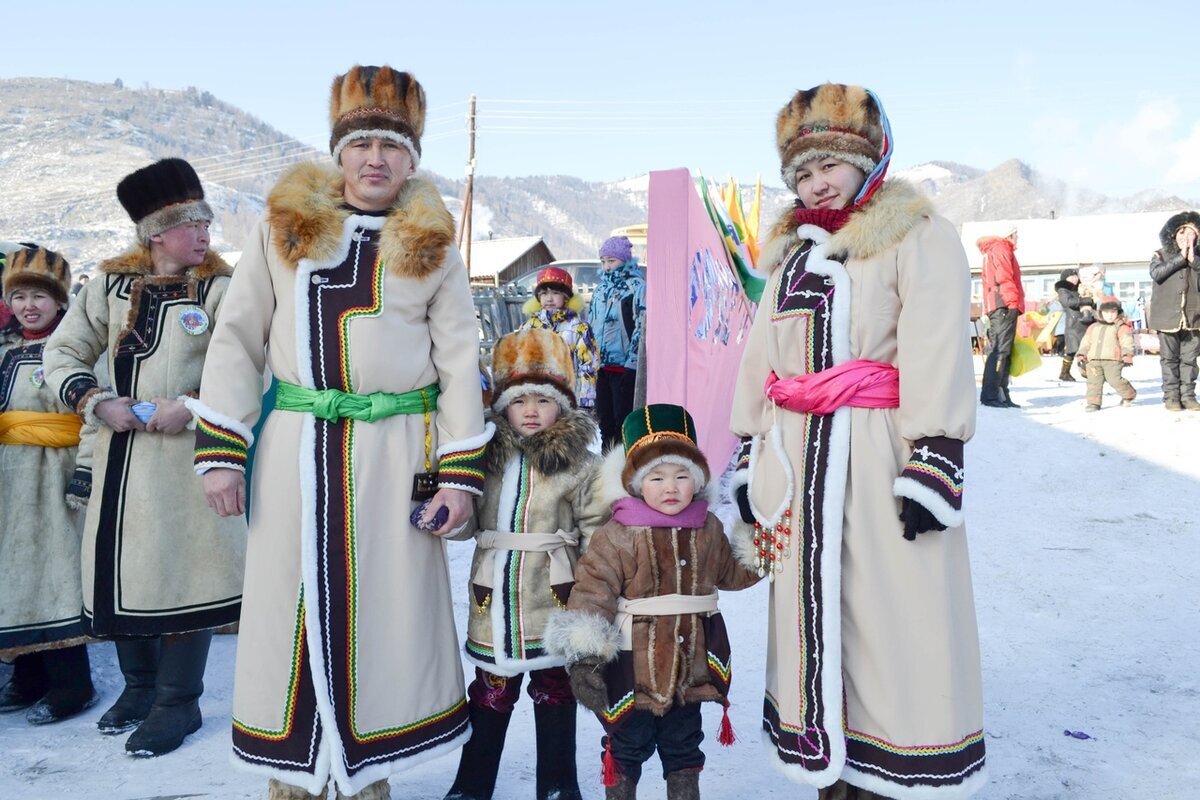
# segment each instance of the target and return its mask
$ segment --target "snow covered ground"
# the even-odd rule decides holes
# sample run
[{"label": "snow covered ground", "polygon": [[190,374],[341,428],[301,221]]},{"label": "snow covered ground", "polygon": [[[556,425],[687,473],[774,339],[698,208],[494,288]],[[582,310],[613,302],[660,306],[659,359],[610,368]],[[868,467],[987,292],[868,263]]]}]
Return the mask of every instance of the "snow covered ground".
[{"label": "snow covered ground", "polygon": [[[1083,413],[1083,384],[1058,384],[1058,359],[1046,359],[1042,369],[1014,381],[1011,391],[1021,410],[980,409],[977,437],[968,445],[967,513],[983,659],[990,782],[980,800],[1125,799],[1189,800],[1200,795],[1200,580],[1200,412],[1169,413],[1162,409],[1157,357],[1139,357],[1128,375],[1140,394],[1132,408],[1119,408],[1111,391],[1101,413]],[[101,737],[93,723],[119,692],[120,678],[111,644],[91,647],[101,703],[80,718],[54,726],[29,727],[20,713],[0,716],[0,797],[128,800],[265,797],[264,781],[233,770],[228,762],[232,664],[237,637],[221,636],[214,643],[202,706],[206,725],[173,755],[150,761],[125,757],[122,737]],[[701,786],[706,798],[814,798],[816,791],[785,781],[769,766],[758,741],[767,588],[762,586],[721,597],[736,653],[732,717],[740,738],[730,749],[715,744],[719,709],[706,709],[707,765]],[[528,697],[522,697],[507,744],[496,800],[531,800],[533,793],[533,723]],[[394,798],[441,798],[453,777],[458,757],[453,754],[392,778]],[[599,726],[588,714],[580,713],[578,762],[585,797],[599,800]],[[450,543],[455,586],[465,585],[471,546]],[[643,800],[666,796],[655,760],[650,763],[640,788]],[[1064,730],[1085,732],[1087,740],[1064,736]],[[463,597],[457,617],[467,616]]]}]

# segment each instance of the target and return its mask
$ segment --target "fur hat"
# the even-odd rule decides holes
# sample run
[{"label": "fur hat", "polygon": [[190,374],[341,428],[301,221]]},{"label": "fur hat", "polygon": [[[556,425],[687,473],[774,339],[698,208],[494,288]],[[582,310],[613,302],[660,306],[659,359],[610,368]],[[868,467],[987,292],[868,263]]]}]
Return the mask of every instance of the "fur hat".
[{"label": "fur hat", "polygon": [[1077,278],[1079,277],[1077,268],[1065,268],[1060,273],[1059,282],[1066,281],[1073,276]]},{"label": "fur hat", "polygon": [[1175,241],[1175,236],[1180,228],[1190,225],[1200,231],[1200,213],[1193,211],[1185,211],[1173,215],[1169,218],[1160,231],[1160,241],[1164,249],[1169,253],[1178,252],[1179,248]]},{"label": "fur hat", "polygon": [[38,246],[33,245],[14,252],[6,261],[3,274],[3,298],[8,301],[15,290],[23,288],[40,289],[47,291],[62,307],[68,304],[71,275],[69,264],[63,256],[55,252]]},{"label": "fur hat", "polygon": [[399,143],[410,152],[414,168],[419,167],[421,152],[420,140],[424,129],[426,110],[426,98],[422,86],[410,73],[396,71],[388,66],[357,66],[334,79],[331,92],[330,109],[331,139],[330,149],[334,162],[339,163],[340,153],[348,142],[358,139],[380,137]]},{"label": "fur hat", "polygon": [[503,412],[515,397],[525,394],[538,394],[555,399],[564,411],[576,408],[576,399],[574,389],[575,377],[570,350],[562,338],[555,333],[544,329],[527,329],[505,335],[497,343],[493,352],[492,372],[494,385],[492,408],[497,413]]},{"label": "fur hat", "polygon": [[632,256],[632,243],[626,236],[614,236],[605,240],[599,248],[599,258],[603,258],[610,257],[618,259],[623,263],[628,262]]},{"label": "fur hat", "polygon": [[778,114],[776,126],[777,147],[781,160],[781,177],[790,190],[795,192],[795,174],[800,165],[810,160],[832,156],[853,165],[869,175],[881,161],[886,145],[885,124],[881,109],[871,94],[864,87],[827,83],[810,89],[799,91]]},{"label": "fur hat", "polygon": [[620,477],[624,488],[632,494],[640,496],[642,480],[649,471],[663,463],[677,464],[687,468],[695,480],[697,494],[701,493],[709,482],[710,474],[706,458],[696,443],[696,426],[690,414],[681,406],[670,404],[652,404],[632,411],[621,424],[626,460]]},{"label": "fur hat", "polygon": [[189,222],[212,222],[214,214],[205,200],[205,194],[198,175],[188,162],[179,158],[167,158],[133,172],[121,180],[117,187],[118,199],[137,227],[137,237],[143,242],[170,229]]},{"label": "fur hat", "polygon": [[1104,296],[1099,305],[1098,310],[1102,312],[1106,310],[1111,310],[1116,311],[1119,313],[1123,312],[1123,307],[1118,298],[1111,296]]}]

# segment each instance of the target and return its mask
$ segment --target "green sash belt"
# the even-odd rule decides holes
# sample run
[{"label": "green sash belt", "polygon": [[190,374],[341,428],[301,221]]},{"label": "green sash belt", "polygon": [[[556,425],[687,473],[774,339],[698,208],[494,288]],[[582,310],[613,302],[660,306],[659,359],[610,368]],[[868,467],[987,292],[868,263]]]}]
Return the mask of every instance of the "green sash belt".
[{"label": "green sash belt", "polygon": [[335,389],[315,390],[278,380],[277,393],[274,408],[279,410],[310,413],[319,418],[329,421],[346,418],[369,422],[400,414],[420,414],[432,411],[440,392],[437,384],[399,394],[379,392],[364,395],[343,392]]}]

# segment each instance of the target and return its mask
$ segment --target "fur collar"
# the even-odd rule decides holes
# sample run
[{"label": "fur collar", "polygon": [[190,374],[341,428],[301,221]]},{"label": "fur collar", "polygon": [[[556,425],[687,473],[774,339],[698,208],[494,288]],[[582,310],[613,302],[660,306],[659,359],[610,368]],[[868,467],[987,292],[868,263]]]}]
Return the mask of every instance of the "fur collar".
[{"label": "fur collar", "polygon": [[1054,288],[1056,291],[1065,290],[1078,293],[1078,285],[1066,280],[1061,280],[1054,283]]},{"label": "fur collar", "polygon": [[1160,239],[1163,254],[1168,257],[1178,255],[1180,251],[1174,237],[1177,230],[1185,224],[1190,223],[1200,229],[1200,213],[1193,211],[1185,211],[1171,216],[1160,231]]},{"label": "fur collar", "polygon": [[486,450],[486,470],[493,474],[501,474],[509,458],[518,451],[523,451],[536,471],[544,475],[553,475],[583,464],[590,453],[589,448],[596,436],[597,426],[593,419],[584,412],[574,410],[563,413],[553,425],[528,437],[521,437],[504,416],[489,412],[488,419],[494,423],[496,431]]},{"label": "fur collar", "polygon": [[[851,215],[846,225],[830,237],[828,255],[858,259],[870,258],[899,244],[913,227],[923,218],[931,217],[936,213],[930,201],[908,182],[893,179],[885,182],[871,200],[859,211]],[[795,218],[794,209],[789,207],[771,228],[760,261],[768,274],[778,267],[789,249],[796,243],[799,224]]]},{"label": "fur collar", "polygon": [[[343,206],[344,178],[335,168],[314,163],[303,163],[292,168],[280,179],[268,197],[267,217],[272,229],[272,241],[279,257],[293,269],[302,258],[326,262],[336,257],[343,247],[344,222],[351,212]],[[439,269],[455,236],[454,221],[436,188],[425,180],[410,177],[403,185],[386,219],[381,235],[380,254],[388,270],[399,277],[421,279]]]},{"label": "fur collar", "polygon": [[[128,274],[148,276],[153,275],[153,264],[149,247],[139,242],[120,256],[103,261],[99,266],[99,270],[106,274]],[[232,268],[214,251],[208,250],[202,263],[187,270],[185,274],[198,280],[206,280],[214,277],[232,275]]]}]

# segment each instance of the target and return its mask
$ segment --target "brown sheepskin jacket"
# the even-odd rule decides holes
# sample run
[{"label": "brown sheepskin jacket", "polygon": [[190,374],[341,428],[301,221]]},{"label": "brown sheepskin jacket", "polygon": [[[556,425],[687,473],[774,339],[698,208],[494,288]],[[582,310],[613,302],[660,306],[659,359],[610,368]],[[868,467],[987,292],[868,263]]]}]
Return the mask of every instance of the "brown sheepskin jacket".
[{"label": "brown sheepskin jacket", "polygon": [[619,651],[619,631],[614,623],[618,598],[636,599],[670,594],[707,595],[718,589],[739,590],[757,583],[761,578],[752,567],[754,550],[747,530],[738,526],[732,547],[719,518],[709,511],[703,528],[628,527],[612,520],[598,529],[579,561],[567,611],[555,614],[546,630],[547,647],[565,654],[568,664],[596,655],[607,663],[606,676],[610,705],[601,722],[613,723],[632,707],[662,715],[674,705],[721,700],[728,693],[730,646],[720,613],[632,617],[632,651]]}]

